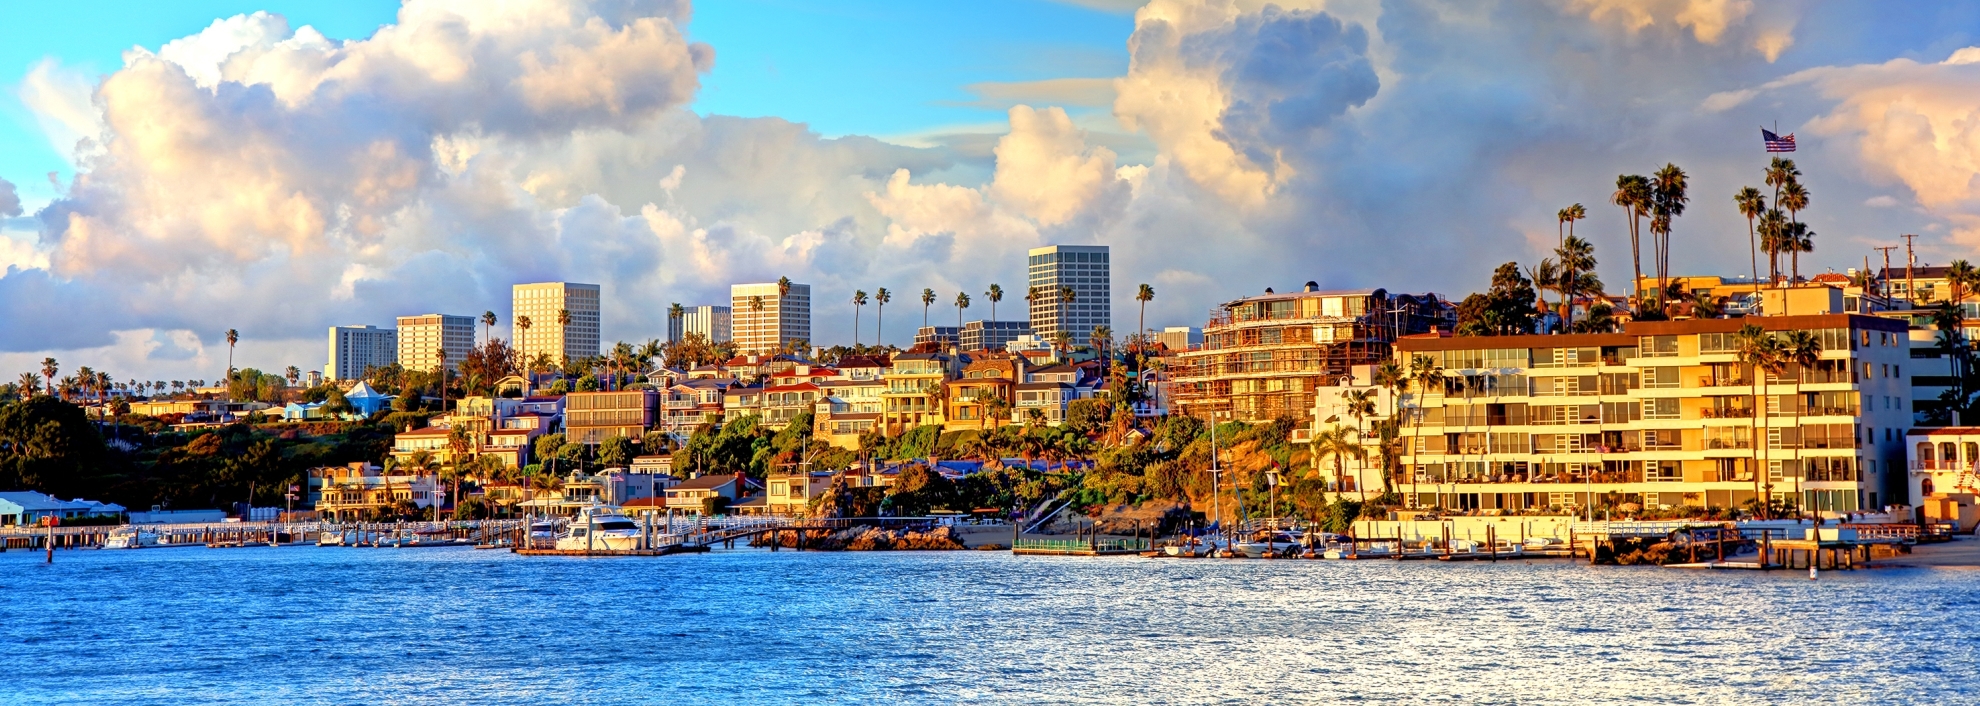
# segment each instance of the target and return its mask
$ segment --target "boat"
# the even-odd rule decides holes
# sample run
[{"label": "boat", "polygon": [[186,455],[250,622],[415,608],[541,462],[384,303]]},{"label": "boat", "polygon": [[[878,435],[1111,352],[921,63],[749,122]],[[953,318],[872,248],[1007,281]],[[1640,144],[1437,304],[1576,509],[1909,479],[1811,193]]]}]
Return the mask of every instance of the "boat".
[{"label": "boat", "polygon": [[159,542],[159,534],[133,526],[124,526],[112,531],[105,539],[102,546],[106,549],[134,549],[157,546]]},{"label": "boat", "polygon": [[317,546],[345,546],[346,534],[341,531],[325,531],[320,533],[317,542]]},{"label": "boat", "polygon": [[1253,541],[1236,543],[1234,548],[1248,558],[1282,557],[1294,555],[1305,547],[1300,532],[1294,531],[1280,531],[1262,535]]},{"label": "boat", "polygon": [[621,551],[639,549],[642,537],[639,525],[613,508],[597,505],[583,509],[565,531],[557,537],[555,548],[559,550],[580,550],[584,551],[607,550]]},{"label": "boat", "polygon": [[1203,557],[1211,555],[1218,547],[1218,541],[1214,538],[1192,537],[1184,537],[1162,547],[1163,554],[1173,557]]}]

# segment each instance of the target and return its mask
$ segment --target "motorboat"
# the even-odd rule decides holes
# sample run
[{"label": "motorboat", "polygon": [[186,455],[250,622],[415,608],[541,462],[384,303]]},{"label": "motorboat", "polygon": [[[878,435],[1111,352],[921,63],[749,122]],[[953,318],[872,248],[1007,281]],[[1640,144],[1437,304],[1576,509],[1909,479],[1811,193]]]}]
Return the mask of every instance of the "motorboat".
[{"label": "motorboat", "polygon": [[145,530],[135,526],[124,526],[112,531],[104,540],[103,545],[104,549],[134,549],[158,546],[160,537],[157,533]]},{"label": "motorboat", "polygon": [[342,531],[324,531],[319,533],[316,544],[319,546],[345,546],[346,540],[346,533]]},{"label": "motorboat", "polygon": [[618,551],[639,549],[642,537],[640,527],[636,522],[612,508],[599,505],[593,505],[582,510],[566,530],[557,537],[555,548],[559,550],[613,550]]},{"label": "motorboat", "polygon": [[1215,538],[1193,537],[1181,537],[1162,547],[1163,554],[1173,557],[1204,557],[1212,555],[1218,548],[1219,543]]},{"label": "motorboat", "polygon": [[1294,555],[1304,549],[1303,534],[1296,531],[1278,531],[1259,535],[1253,541],[1236,543],[1233,547],[1245,556],[1251,558],[1281,557]]}]

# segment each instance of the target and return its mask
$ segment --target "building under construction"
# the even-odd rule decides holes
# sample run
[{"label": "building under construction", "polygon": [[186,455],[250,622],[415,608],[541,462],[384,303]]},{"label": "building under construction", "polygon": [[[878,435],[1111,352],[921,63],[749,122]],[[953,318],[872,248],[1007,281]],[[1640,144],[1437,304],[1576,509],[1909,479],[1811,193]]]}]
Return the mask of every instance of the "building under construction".
[{"label": "building under construction", "polygon": [[1453,328],[1456,310],[1439,295],[1391,294],[1385,290],[1321,291],[1310,281],[1300,292],[1271,293],[1219,305],[1203,328],[1203,344],[1176,355],[1168,372],[1172,413],[1219,420],[1263,421],[1284,417],[1303,418],[1311,413],[1319,390],[1343,383],[1355,365],[1378,364],[1391,358],[1391,345],[1399,336]]}]

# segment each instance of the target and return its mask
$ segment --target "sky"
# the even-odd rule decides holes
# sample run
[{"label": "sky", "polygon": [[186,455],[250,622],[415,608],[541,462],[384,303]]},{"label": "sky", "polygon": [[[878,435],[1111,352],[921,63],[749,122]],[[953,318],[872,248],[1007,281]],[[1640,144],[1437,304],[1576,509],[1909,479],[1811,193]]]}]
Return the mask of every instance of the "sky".
[{"label": "sky", "polygon": [[[428,312],[506,314],[509,284],[556,279],[604,284],[608,341],[660,336],[668,303],[720,303],[730,282],[792,279],[813,284],[815,343],[851,341],[854,289],[952,293],[1022,288],[1024,250],[1051,242],[1113,246],[1116,332],[1140,325],[1133,284],[1152,283],[1147,326],[1199,325],[1216,303],[1273,287],[1383,288],[1461,296],[1482,287],[1498,262],[1535,263],[1554,245],[1559,208],[1583,202],[1604,281],[1620,291],[1630,274],[1625,218],[1606,200],[1617,175],[1679,164],[1690,176],[1694,201],[1674,229],[1674,270],[1734,275],[1750,268],[1746,232],[1730,194],[1761,181],[1760,125],[1796,133],[1818,249],[1801,260],[1802,274],[1854,267],[1902,233],[1918,233],[1921,263],[1968,257],[1980,239],[1980,10],[1971,4],[1733,0],[1190,0],[961,3],[630,0],[190,1],[0,4],[0,375],[37,368],[43,356],[141,378],[216,378],[226,367],[225,329],[241,330],[237,366],[321,368],[326,327]],[[918,320],[910,307],[886,339],[905,344]],[[859,335],[872,342],[875,311],[864,310]]]}]

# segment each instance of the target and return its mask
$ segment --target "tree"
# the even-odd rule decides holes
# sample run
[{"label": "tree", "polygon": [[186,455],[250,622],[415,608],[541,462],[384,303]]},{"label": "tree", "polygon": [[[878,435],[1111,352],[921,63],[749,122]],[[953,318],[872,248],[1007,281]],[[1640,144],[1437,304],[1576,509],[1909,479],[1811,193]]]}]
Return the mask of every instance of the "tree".
[{"label": "tree", "polygon": [[[749,306],[752,312],[751,324],[752,332],[752,345],[760,347],[763,342],[756,340],[756,334],[760,334],[762,326],[762,313],[765,307],[764,298],[760,295],[752,295],[749,300]],[[758,352],[754,350],[749,352]]]},{"label": "tree", "polygon": [[1469,295],[1458,307],[1458,336],[1481,336],[1514,335],[1529,333],[1534,329],[1536,293],[1530,280],[1524,275],[1516,262],[1508,262],[1498,267],[1494,272],[1491,289],[1486,293]]},{"label": "tree", "polygon": [[[1337,499],[1344,488],[1344,458],[1366,459],[1366,451],[1359,441],[1354,430],[1341,425],[1336,426],[1316,433],[1310,445],[1313,458],[1317,461],[1331,457],[1333,461],[1334,471],[1334,482],[1332,487]],[[1365,489],[1357,484],[1365,502]]]},{"label": "tree", "polygon": [[[1804,226],[1798,219],[1798,211],[1808,208],[1810,195],[1807,189],[1796,180],[1790,180],[1780,188],[1776,203],[1781,208],[1787,211],[1789,216],[1788,237],[1783,240],[1790,253],[1797,255],[1794,259],[1794,281],[1798,281],[1798,253],[1805,251],[1800,249],[1803,240]],[[1813,233],[1807,233],[1811,238]]]},{"label": "tree", "polygon": [[[1562,290],[1562,305],[1560,314],[1564,329],[1572,329],[1572,309],[1575,296],[1584,293],[1598,293],[1602,290],[1601,283],[1594,273],[1597,265],[1592,243],[1571,234],[1562,243],[1556,252],[1561,271],[1555,285]],[[1577,204],[1573,208],[1579,209],[1581,205]]]},{"label": "tree", "polygon": [[[1800,387],[1809,370],[1818,364],[1823,348],[1819,337],[1809,330],[1791,330],[1782,341],[1779,350],[1781,362],[1794,366],[1794,393],[1795,405],[1793,425],[1800,434],[1800,420],[1803,404]],[[1803,504],[1802,480],[1807,473],[1805,454],[1796,453],[1800,467],[1795,479],[1795,492],[1797,513]],[[1803,437],[1797,447],[1805,448],[1807,440]]]},{"label": "tree", "polygon": [[999,284],[991,283],[984,295],[991,308],[991,322],[997,321],[996,312],[996,305],[1003,297],[1004,291]]},{"label": "tree", "polygon": [[59,371],[59,365],[57,359],[50,357],[45,357],[41,364],[41,374],[47,385],[47,394],[52,398],[55,394],[55,377]]},{"label": "tree", "polygon": [[1654,174],[1652,185],[1653,216],[1651,223],[1652,232],[1658,239],[1656,248],[1659,283],[1658,308],[1662,309],[1664,295],[1669,286],[1670,237],[1674,220],[1684,213],[1688,199],[1688,177],[1682,170],[1673,164],[1668,163]]},{"label": "tree", "polygon": [[597,461],[606,466],[624,466],[629,465],[634,454],[631,441],[627,436],[615,435],[605,439],[600,445]]},{"label": "tree", "polygon": [[497,323],[498,319],[496,315],[492,310],[488,310],[479,318],[484,327],[484,341],[493,341],[492,327]]},{"label": "tree", "polygon": [[1107,355],[1112,342],[1112,332],[1109,326],[1101,325],[1093,328],[1089,336],[1089,343],[1099,355],[1103,361],[1107,360]]},{"label": "tree", "polygon": [[892,300],[892,294],[887,288],[877,288],[874,299],[877,307],[876,320],[876,345],[884,345],[884,306]]},{"label": "tree", "polygon": [[1553,290],[1561,294],[1563,306],[1567,304],[1566,290],[1567,286],[1564,271],[1550,258],[1543,258],[1538,264],[1527,270],[1527,274],[1532,282],[1538,296],[1535,309],[1543,314],[1551,309],[1545,297],[1545,291]]},{"label": "tree", "polygon": [[954,301],[958,315],[958,320],[956,344],[960,349],[960,340],[961,330],[963,326],[963,313],[971,305],[971,300],[967,293],[959,292]]},{"label": "tree", "polygon": [[[1412,358],[1408,367],[1408,377],[1398,381],[1398,387],[1405,389],[1412,387],[1416,389],[1418,395],[1427,396],[1434,390],[1442,390],[1445,384],[1446,374],[1438,360],[1428,355],[1416,354]],[[1420,397],[1414,411],[1409,414],[1416,431],[1420,432],[1423,419],[1424,403]],[[1415,479],[1416,475],[1413,470],[1410,474],[1413,495],[1416,489]],[[1395,419],[1392,411],[1391,425],[1397,425],[1399,430],[1400,420]],[[1422,444],[1421,436],[1413,436],[1414,444]]]},{"label": "tree", "polygon": [[777,282],[778,291],[780,299],[788,297],[793,284],[791,280],[786,276],[780,276]]},{"label": "tree", "polygon": [[858,346],[859,324],[859,318],[860,310],[868,301],[868,294],[863,290],[856,290],[851,299],[851,303],[855,306],[855,328],[853,338],[854,345]]},{"label": "tree", "polygon": [[1746,324],[1735,335],[1735,349],[1739,362],[1747,367],[1753,377],[1752,384],[1754,389],[1751,408],[1752,421],[1750,428],[1752,449],[1751,454],[1755,465],[1752,471],[1756,499],[1763,512],[1769,501],[1762,492],[1761,479],[1765,474],[1759,452],[1765,445],[1765,434],[1760,425],[1766,381],[1765,373],[1779,364],[1780,342],[1755,324]]},{"label": "tree", "polygon": [[1769,286],[1778,281],[1780,269],[1779,255],[1786,250],[1785,241],[1788,221],[1785,214],[1780,208],[1768,208],[1762,212],[1758,221],[1761,250],[1770,254],[1770,269]]},{"label": "tree", "polygon": [[534,387],[533,371],[526,357],[526,334],[532,324],[530,317],[523,315],[516,318],[514,323],[517,329],[519,339],[516,347],[517,359],[516,366],[529,377],[529,386]]},{"label": "tree", "polygon": [[1619,175],[1616,182],[1616,189],[1610,201],[1624,210],[1627,218],[1632,252],[1633,272],[1631,299],[1640,306],[1641,297],[1640,286],[1642,278],[1640,238],[1640,221],[1649,211],[1652,200],[1652,191],[1649,179],[1640,175]]},{"label": "tree", "polygon": [[21,374],[18,380],[18,393],[20,398],[24,400],[33,396],[34,392],[41,387],[42,377],[32,372],[27,372]]},{"label": "tree", "polygon": [[[1361,389],[1344,391],[1341,395],[1346,411],[1357,422],[1354,429],[1358,443],[1365,439],[1365,419],[1376,414],[1375,389]],[[1385,497],[1393,492],[1390,474],[1385,471],[1381,474]],[[1362,458],[1362,467],[1365,472],[1366,460],[1365,454]]]},{"label": "tree", "polygon": [[239,338],[237,330],[232,329],[228,329],[225,334],[225,338],[229,346],[229,359],[227,373],[227,378],[231,379],[234,373],[234,367],[232,361],[235,346]]},{"label": "tree", "polygon": [[924,328],[928,327],[928,308],[938,299],[932,288],[925,288],[920,297],[921,301],[924,305]]},{"label": "tree", "polygon": [[1790,253],[1791,263],[1791,282],[1800,282],[1798,266],[1799,254],[1814,251],[1813,239],[1816,233],[1807,227],[1807,223],[1789,222],[1786,228],[1786,234],[1782,241],[1784,248]]},{"label": "tree", "polygon": [[1148,330],[1145,325],[1145,312],[1146,304],[1154,298],[1155,292],[1151,285],[1142,282],[1138,287],[1135,299],[1139,305],[1139,311],[1137,335],[1143,339],[1147,338]]},{"label": "tree", "polygon": [[1749,227],[1750,263],[1755,286],[1755,297],[1758,297],[1757,255],[1758,249],[1755,222],[1766,210],[1766,199],[1755,187],[1745,186],[1733,196],[1740,213],[1747,220]]}]

